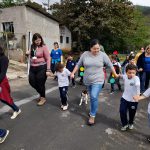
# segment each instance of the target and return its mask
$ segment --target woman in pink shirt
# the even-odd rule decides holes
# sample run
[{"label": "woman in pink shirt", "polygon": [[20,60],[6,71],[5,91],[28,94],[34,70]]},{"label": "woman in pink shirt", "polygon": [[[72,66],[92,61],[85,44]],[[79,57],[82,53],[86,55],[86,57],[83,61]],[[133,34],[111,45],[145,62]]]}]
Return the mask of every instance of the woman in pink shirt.
[{"label": "woman in pink shirt", "polygon": [[49,77],[50,73],[50,58],[48,49],[44,43],[43,39],[41,35],[37,33],[36,33],[33,35],[31,49],[30,51],[27,51],[28,56],[29,54],[30,60],[30,65],[29,78],[29,82],[32,87],[39,93],[40,97],[40,98],[37,105],[40,106],[44,105],[46,101],[45,94],[45,83],[48,75]]}]

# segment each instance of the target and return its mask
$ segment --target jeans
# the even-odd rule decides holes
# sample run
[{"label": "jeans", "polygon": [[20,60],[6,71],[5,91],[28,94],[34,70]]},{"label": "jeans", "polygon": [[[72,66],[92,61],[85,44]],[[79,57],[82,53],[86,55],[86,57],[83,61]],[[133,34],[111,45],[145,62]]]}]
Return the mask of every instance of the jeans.
[{"label": "jeans", "polygon": [[[120,115],[122,126],[124,126],[128,124],[129,123],[129,124],[133,124],[134,123],[134,119],[136,112],[138,104],[138,102],[131,102],[127,101],[123,98],[121,98],[120,109]],[[129,110],[129,121],[128,120],[127,113]]]},{"label": "jeans", "polygon": [[90,115],[94,117],[95,117],[98,109],[98,100],[99,94],[102,89],[103,84],[93,84],[88,86],[87,86],[90,97]]},{"label": "jeans", "polygon": [[13,109],[13,111],[14,111],[18,112],[19,110],[18,106],[17,106],[13,103],[14,104],[10,104],[6,101],[2,100],[0,100],[1,102],[7,105]]},{"label": "jeans", "polygon": [[62,105],[65,106],[67,105],[67,101],[68,97],[67,99],[68,86],[63,86],[65,87],[59,87],[60,95]]},{"label": "jeans", "polygon": [[7,130],[5,129],[0,129],[0,138],[3,138],[6,134]]}]

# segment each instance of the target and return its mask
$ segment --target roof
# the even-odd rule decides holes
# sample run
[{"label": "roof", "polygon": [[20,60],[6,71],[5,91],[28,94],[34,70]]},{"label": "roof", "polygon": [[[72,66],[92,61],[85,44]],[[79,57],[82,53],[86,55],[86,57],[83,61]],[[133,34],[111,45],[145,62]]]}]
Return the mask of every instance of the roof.
[{"label": "roof", "polygon": [[[25,6],[29,7],[38,12],[44,15],[49,18],[54,20],[59,23],[60,21],[47,12],[46,13],[45,9],[42,8],[42,6],[34,2],[35,3],[28,2],[24,4]],[[38,7],[37,8],[37,6],[38,6]],[[41,7],[40,8],[40,6],[41,6]]]}]

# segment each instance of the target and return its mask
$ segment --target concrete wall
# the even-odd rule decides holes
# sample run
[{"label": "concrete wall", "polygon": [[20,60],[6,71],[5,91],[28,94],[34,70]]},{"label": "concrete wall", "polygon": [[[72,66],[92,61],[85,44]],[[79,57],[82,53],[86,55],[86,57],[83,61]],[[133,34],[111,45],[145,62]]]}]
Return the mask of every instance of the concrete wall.
[{"label": "concrete wall", "polygon": [[[66,27],[64,26],[60,26],[60,36],[63,36],[63,43],[60,43],[60,48],[64,50],[71,50],[72,40],[71,36],[72,38],[70,30]],[[69,37],[69,43],[66,43],[66,37]]]},{"label": "concrete wall", "polygon": [[59,42],[59,23],[51,19],[36,11],[28,7],[26,7],[26,19],[27,17],[26,24],[26,33],[27,35],[29,31],[33,33],[31,34],[37,33],[37,32],[41,34],[43,38],[46,45],[47,45],[50,51],[53,47],[53,43],[55,42]]}]

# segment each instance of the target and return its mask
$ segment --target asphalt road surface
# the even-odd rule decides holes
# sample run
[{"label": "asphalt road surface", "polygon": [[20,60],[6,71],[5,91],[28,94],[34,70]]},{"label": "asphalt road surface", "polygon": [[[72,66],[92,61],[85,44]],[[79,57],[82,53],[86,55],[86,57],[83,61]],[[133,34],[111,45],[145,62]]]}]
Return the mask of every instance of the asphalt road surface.
[{"label": "asphalt road surface", "polygon": [[119,105],[122,92],[117,91],[112,95],[109,94],[110,90],[109,84],[107,84],[103,90],[100,95],[99,102],[99,110],[96,119],[96,125],[92,127],[86,125],[88,117],[89,107],[89,101],[87,107],[84,103],[82,106],[79,106],[81,90],[85,87],[78,84],[76,88],[69,88],[69,110],[63,112],[60,108],[60,101],[59,94],[57,86],[57,82],[50,79],[47,80],[47,102],[44,106],[40,107],[36,106],[37,93],[29,85],[26,79],[18,79],[10,82],[12,91],[12,94],[17,105],[19,105],[22,111],[21,115],[14,120],[10,119],[12,113],[6,105],[0,104],[0,128],[5,128],[10,130],[10,133],[7,139],[4,143],[0,145],[0,150],[132,150],[150,150],[150,144],[146,140],[146,136],[150,135],[150,130],[148,126],[147,115],[147,107],[148,101],[140,102],[137,113],[135,123],[135,129],[131,131],[123,132],[120,131]]}]

